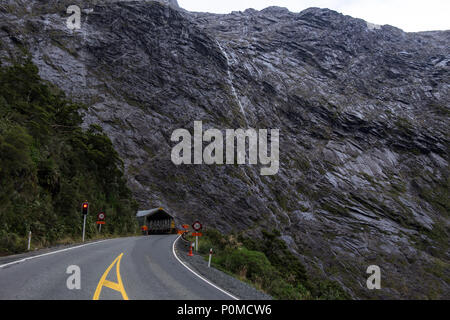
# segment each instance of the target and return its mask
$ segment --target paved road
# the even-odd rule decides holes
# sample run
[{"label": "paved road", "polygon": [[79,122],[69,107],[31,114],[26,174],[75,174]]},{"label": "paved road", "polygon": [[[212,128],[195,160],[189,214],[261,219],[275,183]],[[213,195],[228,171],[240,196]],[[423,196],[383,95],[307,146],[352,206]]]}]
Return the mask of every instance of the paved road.
[{"label": "paved road", "polygon": [[[162,300],[188,300],[192,299],[209,300],[230,299],[230,297],[202,280],[187,269],[174,257],[171,246],[178,236],[170,235],[153,235],[146,237],[136,237],[108,240],[69,250],[35,258],[15,264],[0,267],[0,299],[43,299],[47,300],[58,299],[93,299],[97,290],[100,300],[122,299],[126,296],[131,300],[135,299]],[[69,276],[66,272],[67,268],[72,265],[79,266],[81,273],[81,289],[68,290],[66,282]],[[119,273],[116,266],[120,262]],[[100,281],[105,274],[104,281]],[[101,293],[97,288],[101,287]],[[111,266],[109,272],[106,270]]]}]

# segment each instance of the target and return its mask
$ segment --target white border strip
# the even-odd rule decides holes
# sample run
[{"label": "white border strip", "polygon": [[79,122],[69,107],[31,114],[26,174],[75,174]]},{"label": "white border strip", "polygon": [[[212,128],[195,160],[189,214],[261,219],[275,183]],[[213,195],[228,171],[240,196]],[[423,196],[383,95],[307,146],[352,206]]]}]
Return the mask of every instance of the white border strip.
[{"label": "white border strip", "polygon": [[175,249],[175,245],[181,236],[181,235],[177,237],[177,238],[173,243],[172,248],[173,254],[178,261],[179,262],[187,269],[202,280],[204,281],[218,290],[235,300],[239,300],[240,299],[236,297],[224,290],[219,287],[203,277],[194,271],[190,268],[183,262],[178,257],[176,254]]},{"label": "white border strip", "polygon": [[86,244],[68,248],[50,252],[43,254],[29,257],[14,261],[1,265],[0,264],[0,269],[5,267],[23,262],[37,258],[54,254],[71,250],[87,246],[100,243],[105,241],[114,240],[112,239],[108,239],[104,240],[101,240],[99,241]]}]

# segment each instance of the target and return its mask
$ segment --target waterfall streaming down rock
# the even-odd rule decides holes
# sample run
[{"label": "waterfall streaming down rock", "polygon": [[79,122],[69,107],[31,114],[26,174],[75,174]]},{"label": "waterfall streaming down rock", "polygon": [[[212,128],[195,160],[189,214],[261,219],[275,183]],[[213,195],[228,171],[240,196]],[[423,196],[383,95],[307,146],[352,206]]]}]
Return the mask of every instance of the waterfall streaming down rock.
[{"label": "waterfall streaming down rock", "polygon": [[240,108],[241,112],[242,113],[247,127],[249,127],[249,125],[247,117],[243,106],[237,94],[233,81],[233,77],[230,70],[231,70],[231,65],[230,60],[228,55],[224,49],[219,42],[219,41],[216,40],[216,42],[227,62],[227,71],[228,77],[227,82],[229,85],[231,89],[232,93]]}]

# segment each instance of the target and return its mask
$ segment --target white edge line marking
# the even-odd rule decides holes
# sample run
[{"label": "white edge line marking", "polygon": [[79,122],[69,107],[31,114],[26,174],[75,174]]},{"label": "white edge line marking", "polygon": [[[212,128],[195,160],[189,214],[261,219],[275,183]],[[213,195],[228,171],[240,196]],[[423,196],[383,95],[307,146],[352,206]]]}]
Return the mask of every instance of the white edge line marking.
[{"label": "white edge line marking", "polygon": [[18,264],[23,262],[37,258],[54,254],[71,250],[87,246],[100,243],[106,241],[113,240],[111,239],[105,239],[107,240],[103,240],[86,244],[68,248],[56,251],[54,251],[39,255],[29,257],[14,261],[1,265],[0,264],[0,269],[10,265]]},{"label": "white edge line marking", "polygon": [[175,245],[181,236],[181,235],[177,237],[177,239],[173,242],[172,249],[173,253],[176,259],[187,269],[202,280],[206,282],[207,283],[235,300],[239,300],[240,299],[236,297],[224,290],[219,287],[203,277],[194,271],[190,268],[183,262],[178,257],[176,254],[175,249]]}]

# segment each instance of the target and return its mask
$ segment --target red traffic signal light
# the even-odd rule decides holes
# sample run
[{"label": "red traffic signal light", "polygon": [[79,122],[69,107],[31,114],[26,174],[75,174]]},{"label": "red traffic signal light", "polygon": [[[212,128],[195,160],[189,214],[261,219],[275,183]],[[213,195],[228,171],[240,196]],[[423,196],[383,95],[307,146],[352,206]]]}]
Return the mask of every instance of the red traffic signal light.
[{"label": "red traffic signal light", "polygon": [[88,202],[84,202],[82,205],[82,211],[83,215],[87,215],[88,213],[88,209],[89,205]]}]

